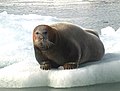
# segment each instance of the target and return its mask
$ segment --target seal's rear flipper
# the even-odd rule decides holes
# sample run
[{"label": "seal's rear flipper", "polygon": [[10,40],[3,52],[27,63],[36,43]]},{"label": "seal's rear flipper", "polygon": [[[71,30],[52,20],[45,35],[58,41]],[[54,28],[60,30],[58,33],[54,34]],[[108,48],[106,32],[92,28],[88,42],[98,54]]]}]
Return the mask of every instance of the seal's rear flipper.
[{"label": "seal's rear flipper", "polygon": [[97,32],[92,30],[84,30],[95,35],[99,38],[99,36]]}]

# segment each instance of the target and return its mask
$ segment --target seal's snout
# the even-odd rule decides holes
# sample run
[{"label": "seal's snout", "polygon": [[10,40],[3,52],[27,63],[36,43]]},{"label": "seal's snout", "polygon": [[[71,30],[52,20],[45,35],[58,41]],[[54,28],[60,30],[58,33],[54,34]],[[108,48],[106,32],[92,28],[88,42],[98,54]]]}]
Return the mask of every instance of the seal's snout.
[{"label": "seal's snout", "polygon": [[43,40],[45,39],[41,40],[40,47],[41,45],[41,48],[47,49],[48,45],[47,47],[48,43],[47,40]]}]

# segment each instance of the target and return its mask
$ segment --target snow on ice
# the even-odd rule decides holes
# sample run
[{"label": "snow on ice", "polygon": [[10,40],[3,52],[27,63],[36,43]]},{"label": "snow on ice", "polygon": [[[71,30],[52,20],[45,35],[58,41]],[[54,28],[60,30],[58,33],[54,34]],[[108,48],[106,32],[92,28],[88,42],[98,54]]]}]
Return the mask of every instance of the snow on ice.
[{"label": "snow on ice", "polygon": [[120,71],[119,73],[120,65],[120,28],[116,31],[111,27],[109,26],[105,28],[101,29],[101,33],[100,37],[103,42],[105,46],[106,53],[102,60],[98,62],[89,63],[81,66],[80,68],[72,70],[61,70],[63,69],[45,71],[40,69],[38,64],[34,56],[34,52],[32,42],[32,32],[35,26],[39,24],[47,23],[48,24],[60,21],[60,20],[54,17],[48,16],[42,16],[33,14],[27,15],[19,15],[7,14],[7,12],[3,12],[1,13],[0,14],[0,87],[11,88],[33,87],[42,86],[48,86],[58,88],[62,88],[80,86],[92,85],[94,84],[105,83],[120,82]]}]

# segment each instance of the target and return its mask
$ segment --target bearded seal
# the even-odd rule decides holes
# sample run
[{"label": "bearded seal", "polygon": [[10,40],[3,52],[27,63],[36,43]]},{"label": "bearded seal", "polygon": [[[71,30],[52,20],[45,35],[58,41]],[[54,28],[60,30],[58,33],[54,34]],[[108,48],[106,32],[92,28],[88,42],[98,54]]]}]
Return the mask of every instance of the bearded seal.
[{"label": "bearded seal", "polygon": [[83,29],[77,25],[66,23],[55,23],[57,24],[45,25],[37,25],[33,31],[33,42],[35,54],[36,59],[40,65],[40,68],[44,70],[48,70],[52,68],[58,68],[59,66],[63,66],[65,70],[66,69],[73,69],[78,68],[80,64],[88,62],[97,61],[101,59],[104,55],[105,51],[104,46],[98,35],[95,31],[86,29],[87,30]]}]

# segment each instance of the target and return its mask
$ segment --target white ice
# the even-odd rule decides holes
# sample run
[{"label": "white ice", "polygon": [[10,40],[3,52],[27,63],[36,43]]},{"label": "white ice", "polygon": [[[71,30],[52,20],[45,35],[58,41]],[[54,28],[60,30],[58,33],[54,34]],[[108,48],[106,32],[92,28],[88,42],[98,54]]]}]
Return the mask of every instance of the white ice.
[{"label": "white ice", "polygon": [[42,86],[48,86],[58,88],[62,88],[80,86],[84,86],[102,83],[105,83],[120,82],[120,47],[120,28],[116,31],[111,27],[109,26],[105,28],[101,29],[101,33],[100,37],[104,44],[105,45],[106,53],[102,60],[98,62],[88,63],[90,64],[82,65],[79,69],[69,70],[61,70],[63,69],[45,71],[40,69],[38,64],[34,56],[34,52],[32,42],[32,31],[36,25],[45,23],[47,24],[56,22],[60,21],[60,20],[54,17],[48,16],[42,16],[33,14],[27,15],[19,15],[7,14],[7,12],[4,12],[0,13],[0,87],[11,88],[33,87]]}]

